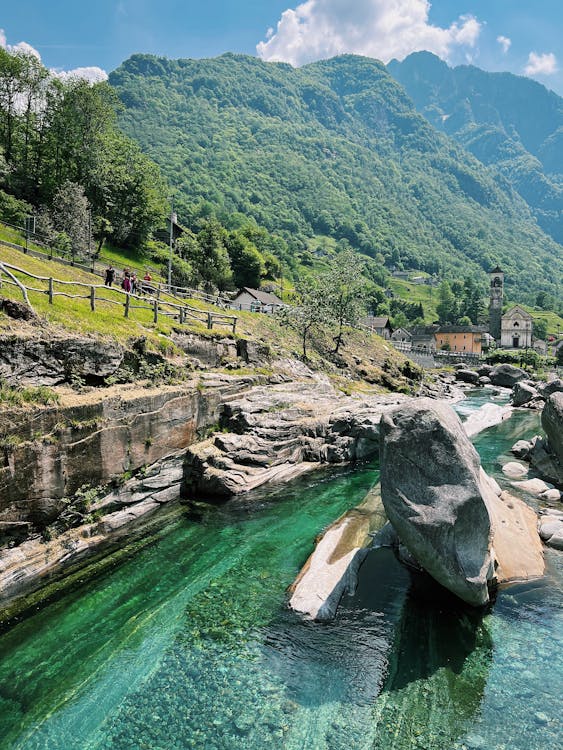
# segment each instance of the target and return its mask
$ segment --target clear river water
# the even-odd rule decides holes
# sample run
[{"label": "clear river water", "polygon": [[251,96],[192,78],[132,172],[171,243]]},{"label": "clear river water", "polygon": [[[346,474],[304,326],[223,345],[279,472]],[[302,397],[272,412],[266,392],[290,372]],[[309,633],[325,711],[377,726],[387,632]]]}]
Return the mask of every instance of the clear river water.
[{"label": "clear river water", "polygon": [[[547,575],[543,581],[502,590],[488,612],[481,614],[427,590],[396,562],[389,549],[371,553],[362,569],[356,596],[345,598],[333,623],[322,625],[304,621],[286,608],[286,590],[311,550],[315,535],[344,511],[358,503],[379,477],[376,464],[343,470],[319,471],[285,486],[272,487],[219,507],[203,506],[176,519],[146,547],[65,594],[0,635],[0,748],[28,750],[275,750],[442,750],[456,748],[483,748],[487,750],[552,750],[563,746],[563,553],[547,550]],[[539,416],[520,410],[507,421],[480,434],[475,441],[485,469],[505,485],[499,466],[514,440],[538,433]],[[486,398],[482,390],[457,406],[462,416],[479,407]]]}]

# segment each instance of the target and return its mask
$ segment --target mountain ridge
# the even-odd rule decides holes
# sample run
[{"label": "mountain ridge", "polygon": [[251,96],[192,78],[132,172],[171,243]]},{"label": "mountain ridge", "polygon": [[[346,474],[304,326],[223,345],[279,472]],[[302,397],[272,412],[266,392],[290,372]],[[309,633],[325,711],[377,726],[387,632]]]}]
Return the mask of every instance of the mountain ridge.
[{"label": "mountain ridge", "polygon": [[484,164],[497,169],[504,176],[531,207],[541,227],[558,242],[563,242],[563,98],[536,81],[506,72],[488,72],[471,65],[450,66],[432,53],[418,52],[410,55],[401,62],[392,59],[387,68],[396,80],[402,84],[420,112],[438,129],[454,138]]},{"label": "mountain ridge", "polygon": [[538,229],[529,209],[505,178],[494,174],[447,135],[439,132],[416,110],[409,96],[378,60],[348,55],[295,68],[283,63],[267,63],[249,56],[228,53],[208,60],[170,60],[148,55],[134,55],[109,76],[124,106],[119,123],[156,160],[177,190],[178,206],[189,222],[206,210],[225,216],[244,214],[285,237],[296,254],[303,251],[309,238],[324,234],[374,257],[383,255],[388,265],[401,265],[447,275],[477,274],[483,278],[487,270],[500,262],[507,270],[507,288],[529,296],[547,284],[551,293],[557,295],[561,276],[561,248]]}]

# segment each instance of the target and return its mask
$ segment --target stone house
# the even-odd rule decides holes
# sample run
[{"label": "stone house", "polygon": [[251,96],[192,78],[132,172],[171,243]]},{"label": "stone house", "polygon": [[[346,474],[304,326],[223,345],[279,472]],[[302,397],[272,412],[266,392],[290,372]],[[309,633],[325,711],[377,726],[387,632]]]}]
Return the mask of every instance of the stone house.
[{"label": "stone house", "polygon": [[412,343],[412,335],[409,331],[404,328],[399,328],[394,330],[391,336],[391,340],[394,341],[404,343]]},{"label": "stone house", "polygon": [[362,324],[373,332],[385,339],[389,340],[393,332],[388,316],[378,316],[368,315],[362,320]]},{"label": "stone house", "polygon": [[516,305],[508,310],[501,318],[501,339],[500,344],[502,349],[519,349],[532,347],[533,321],[532,316],[520,306]]},{"label": "stone house", "polygon": [[440,329],[437,324],[426,326],[417,326],[411,329],[412,343],[412,349],[422,349],[428,351],[436,351],[436,332]]},{"label": "stone house", "polygon": [[273,293],[245,287],[240,290],[232,301],[230,306],[236,310],[248,310],[252,312],[258,312],[271,314],[284,305],[283,301]]}]

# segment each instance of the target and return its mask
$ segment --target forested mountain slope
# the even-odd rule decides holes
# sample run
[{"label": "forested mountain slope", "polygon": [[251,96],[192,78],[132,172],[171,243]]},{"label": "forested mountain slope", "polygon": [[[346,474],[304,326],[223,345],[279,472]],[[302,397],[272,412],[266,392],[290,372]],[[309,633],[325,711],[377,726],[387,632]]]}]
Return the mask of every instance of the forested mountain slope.
[{"label": "forested mountain slope", "polygon": [[238,212],[253,216],[259,224],[284,236],[297,253],[312,235],[328,235],[374,257],[380,252],[388,263],[460,276],[471,272],[484,278],[484,272],[499,262],[507,273],[507,289],[526,302],[541,288],[557,296],[562,267],[562,248],[538,228],[527,205],[506,180],[498,178],[453,140],[440,133],[418,113],[410,99],[381,63],[368,58],[344,56],[296,69],[281,63],[266,63],[252,57],[229,54],[210,60],[170,60],[135,54],[109,77],[124,105],[120,126],[155,160],[178,191],[177,206],[185,222],[215,210],[220,219]]},{"label": "forested mountain slope", "polygon": [[395,60],[388,64],[388,70],[403,85],[421,113],[435,126],[453,137],[485,164],[497,167],[532,208],[541,227],[558,241],[563,243],[563,99],[536,81],[508,73],[491,73],[472,66],[451,67],[429,52],[412,53],[402,63]]}]

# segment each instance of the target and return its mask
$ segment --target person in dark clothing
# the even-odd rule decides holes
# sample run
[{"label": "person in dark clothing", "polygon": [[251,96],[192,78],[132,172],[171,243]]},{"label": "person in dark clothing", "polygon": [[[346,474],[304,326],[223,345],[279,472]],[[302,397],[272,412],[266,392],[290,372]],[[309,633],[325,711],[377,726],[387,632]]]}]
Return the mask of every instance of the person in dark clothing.
[{"label": "person in dark clothing", "polygon": [[111,264],[110,264],[106,270],[105,271],[105,285],[109,287],[111,287],[114,281],[115,277],[115,270]]}]

